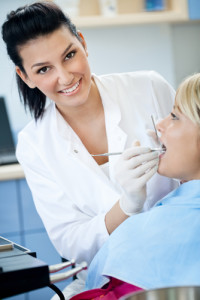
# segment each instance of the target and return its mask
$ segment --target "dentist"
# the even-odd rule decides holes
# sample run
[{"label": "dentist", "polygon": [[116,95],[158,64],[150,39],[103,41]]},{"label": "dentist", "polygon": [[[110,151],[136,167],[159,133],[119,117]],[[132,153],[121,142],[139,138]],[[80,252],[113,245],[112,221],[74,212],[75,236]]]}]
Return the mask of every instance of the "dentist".
[{"label": "dentist", "polygon": [[[89,264],[96,253],[116,227],[131,215],[150,208],[154,203],[175,187],[173,181],[156,174],[159,153],[149,151],[152,143],[146,133],[146,129],[152,127],[150,115],[154,115],[158,118],[164,117],[170,110],[173,103],[175,92],[167,82],[156,72],[135,72],[98,76],[91,73],[88,61],[88,52],[86,43],[82,34],[78,32],[67,16],[52,2],[45,1],[23,7],[11,12],[2,27],[2,35],[6,45],[8,54],[15,65],[18,86],[23,105],[30,110],[34,118],[19,134],[17,149],[17,157],[24,170],[27,181],[32,193],[35,205],[53,244],[61,256],[67,259],[75,258],[76,262],[87,261]],[[122,157],[115,156],[109,157],[102,156],[92,157],[92,155],[106,152],[124,152]],[[139,166],[138,172],[123,178],[123,169]],[[133,140],[140,140],[142,147],[132,147]],[[121,185],[116,180],[116,169],[120,171],[117,177]],[[50,98],[50,105],[45,101]],[[131,184],[134,177],[135,186]],[[146,181],[151,178],[146,187]]]}]

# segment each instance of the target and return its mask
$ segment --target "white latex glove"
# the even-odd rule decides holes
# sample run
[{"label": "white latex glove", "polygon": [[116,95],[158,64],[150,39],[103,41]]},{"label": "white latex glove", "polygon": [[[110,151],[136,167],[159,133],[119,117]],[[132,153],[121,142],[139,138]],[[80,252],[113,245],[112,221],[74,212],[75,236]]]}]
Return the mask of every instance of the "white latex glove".
[{"label": "white latex glove", "polygon": [[146,199],[146,184],[149,179],[156,173],[158,166],[159,158],[159,152],[153,152],[147,147],[138,147],[138,142],[133,145],[135,146],[125,150],[121,156],[115,168],[115,178],[122,188],[123,194],[119,201],[120,206],[124,213],[130,216],[131,215],[138,213],[142,210],[144,203]]}]

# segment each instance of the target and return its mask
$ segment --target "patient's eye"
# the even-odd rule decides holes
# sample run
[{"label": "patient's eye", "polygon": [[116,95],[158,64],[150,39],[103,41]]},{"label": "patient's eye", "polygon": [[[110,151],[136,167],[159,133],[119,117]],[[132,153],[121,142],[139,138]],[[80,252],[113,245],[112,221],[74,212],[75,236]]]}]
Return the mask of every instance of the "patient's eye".
[{"label": "patient's eye", "polygon": [[171,113],[172,120],[179,120],[179,118],[173,113]]}]

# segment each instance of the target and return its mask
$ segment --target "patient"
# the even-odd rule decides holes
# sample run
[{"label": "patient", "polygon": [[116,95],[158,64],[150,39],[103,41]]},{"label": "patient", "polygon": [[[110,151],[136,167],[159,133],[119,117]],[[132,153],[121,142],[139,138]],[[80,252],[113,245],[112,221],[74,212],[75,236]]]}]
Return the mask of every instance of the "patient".
[{"label": "patient", "polygon": [[176,94],[175,104],[170,115],[156,125],[161,135],[160,139],[163,144],[165,151],[160,157],[158,172],[162,175],[178,179],[182,183],[179,187],[157,203],[150,211],[138,214],[129,218],[116,229],[94,258],[90,266],[86,285],[86,289],[90,290],[73,297],[72,299],[117,299],[121,296],[134,291],[176,286],[200,285],[200,74],[195,74],[184,81],[180,86]]}]

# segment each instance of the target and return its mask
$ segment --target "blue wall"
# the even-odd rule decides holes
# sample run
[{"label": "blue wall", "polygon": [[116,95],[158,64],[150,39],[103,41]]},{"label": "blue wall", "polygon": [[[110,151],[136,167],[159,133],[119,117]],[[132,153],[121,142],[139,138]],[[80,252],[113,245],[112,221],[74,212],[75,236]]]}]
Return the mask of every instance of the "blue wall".
[{"label": "blue wall", "polygon": [[[37,258],[38,258],[50,265],[61,262],[61,259],[50,241],[42,222],[36,211],[33,201],[31,193],[25,179],[20,180],[2,181],[0,183],[0,235],[37,253]],[[37,290],[28,293],[15,296],[5,299],[22,300],[49,300],[55,293],[49,288],[45,288]],[[71,279],[56,284],[61,290],[71,282]],[[12,289],[12,282],[11,287]]]}]

